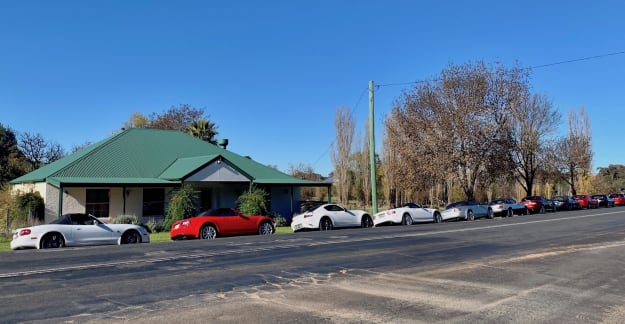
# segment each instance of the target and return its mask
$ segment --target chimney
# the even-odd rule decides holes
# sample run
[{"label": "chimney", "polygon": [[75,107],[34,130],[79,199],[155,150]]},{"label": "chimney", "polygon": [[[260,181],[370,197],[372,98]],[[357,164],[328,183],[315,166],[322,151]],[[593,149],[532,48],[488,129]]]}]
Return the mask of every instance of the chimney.
[{"label": "chimney", "polygon": [[220,139],[217,141],[217,145],[222,148],[225,149],[227,149],[227,145],[229,144],[228,139]]}]

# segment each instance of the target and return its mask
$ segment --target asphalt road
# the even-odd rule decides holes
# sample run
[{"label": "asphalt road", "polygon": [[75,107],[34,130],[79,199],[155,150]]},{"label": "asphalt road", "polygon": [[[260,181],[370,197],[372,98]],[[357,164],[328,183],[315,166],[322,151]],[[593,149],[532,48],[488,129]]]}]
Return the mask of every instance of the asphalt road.
[{"label": "asphalt road", "polygon": [[131,322],[138,323],[514,323],[624,323],[625,316],[625,207],[564,212],[490,220],[300,233],[267,237],[254,236],[152,244],[6,252],[0,253],[0,323],[69,323]]}]

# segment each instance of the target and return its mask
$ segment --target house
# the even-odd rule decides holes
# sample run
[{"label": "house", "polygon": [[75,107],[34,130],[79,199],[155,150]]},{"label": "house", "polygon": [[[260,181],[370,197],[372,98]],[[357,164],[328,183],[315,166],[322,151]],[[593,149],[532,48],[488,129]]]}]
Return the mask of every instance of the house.
[{"label": "house", "polygon": [[198,194],[198,208],[202,210],[219,207],[236,207],[235,203],[240,194],[254,186],[265,189],[268,194],[270,210],[288,219],[299,211],[300,187],[315,186],[331,188],[331,184],[320,182],[298,179],[250,159],[227,150],[225,145],[217,146],[178,131],[136,128],[131,128],[111,136],[10,182],[16,192],[39,192],[45,201],[45,223],[49,222],[63,214],[74,212],[86,212],[98,217],[113,218],[119,215],[136,215],[141,221],[159,220],[164,217],[170,192],[184,184],[190,184]]}]

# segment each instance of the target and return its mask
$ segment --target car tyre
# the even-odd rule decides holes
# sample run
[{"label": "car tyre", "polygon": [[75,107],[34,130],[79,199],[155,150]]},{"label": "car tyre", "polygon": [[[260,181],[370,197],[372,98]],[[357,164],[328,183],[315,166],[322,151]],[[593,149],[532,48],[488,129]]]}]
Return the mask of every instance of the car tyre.
[{"label": "car tyre", "polygon": [[215,227],[213,225],[207,224],[208,225],[203,225],[200,230],[199,237],[201,239],[215,239],[217,236],[217,231]]},{"label": "car tyre", "polygon": [[126,232],[122,235],[120,243],[123,244],[132,244],[141,243],[142,239],[141,240],[141,236],[137,231],[133,230],[131,230]]},{"label": "car tyre", "polygon": [[361,223],[361,227],[364,228],[372,228],[373,226],[373,222],[370,216],[368,215],[364,215],[362,218]]},{"label": "car tyre", "polygon": [[435,212],[433,218],[434,223],[442,223],[442,217],[440,213],[439,212]]},{"label": "car tyre", "polygon": [[488,208],[487,213],[487,218],[489,219],[493,219],[494,217],[494,213],[491,208]]},{"label": "car tyre", "polygon": [[412,217],[408,214],[404,214],[402,220],[402,225],[412,225],[413,223]]},{"label": "car tyre", "polygon": [[468,210],[467,213],[466,220],[469,221],[474,221],[474,215],[472,210]]},{"label": "car tyre", "polygon": [[542,206],[541,207],[539,213],[541,214],[545,214],[545,209],[544,205]]},{"label": "car tyre", "polygon": [[65,246],[65,242],[63,236],[59,233],[50,233],[48,234],[47,234],[41,239],[40,246],[41,249],[54,248],[61,248]]},{"label": "car tyre", "polygon": [[270,235],[274,233],[274,227],[267,221],[265,221],[260,224],[258,232],[259,235]]},{"label": "car tyre", "polygon": [[508,209],[506,213],[505,217],[511,217],[513,216],[513,212],[512,208],[508,208]]},{"label": "car tyre", "polygon": [[324,217],[320,220],[319,229],[321,231],[333,230],[333,225],[331,219],[328,217]]}]

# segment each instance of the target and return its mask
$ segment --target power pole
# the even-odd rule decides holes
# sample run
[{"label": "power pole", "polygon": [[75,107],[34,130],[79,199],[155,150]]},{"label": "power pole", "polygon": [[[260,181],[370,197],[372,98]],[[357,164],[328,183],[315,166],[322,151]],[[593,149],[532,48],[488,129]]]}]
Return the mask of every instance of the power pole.
[{"label": "power pole", "polygon": [[369,86],[369,144],[370,166],[371,184],[372,213],[375,214],[378,212],[377,199],[377,191],[375,151],[374,115],[374,81],[370,79]]}]

